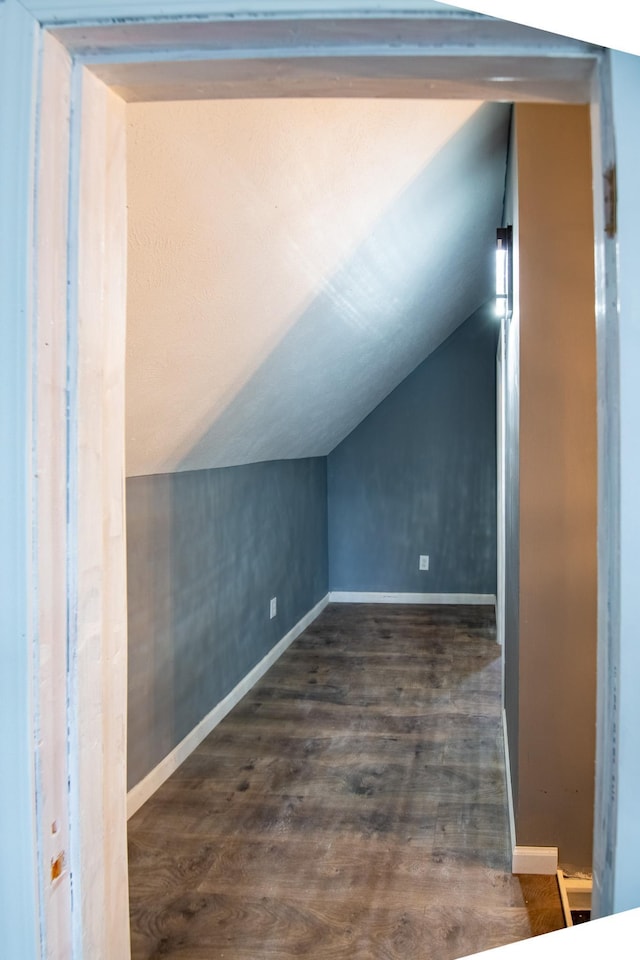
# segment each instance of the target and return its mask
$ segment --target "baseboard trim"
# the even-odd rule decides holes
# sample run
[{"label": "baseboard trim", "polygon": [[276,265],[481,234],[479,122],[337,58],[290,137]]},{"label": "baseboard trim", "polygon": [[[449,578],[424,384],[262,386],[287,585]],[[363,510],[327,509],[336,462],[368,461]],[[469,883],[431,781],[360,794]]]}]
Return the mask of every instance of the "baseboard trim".
[{"label": "baseboard trim", "polygon": [[514,853],[516,846],[516,837],[515,820],[511,774],[511,769],[506,711],[503,707],[502,714],[504,749],[505,775],[510,835],[510,843],[512,854],[512,862]]},{"label": "baseboard trim", "polygon": [[343,603],[386,603],[409,604],[444,604],[495,605],[496,599],[495,594],[440,593],[411,593],[331,591],[329,595],[330,602]]},{"label": "baseboard trim", "polygon": [[193,729],[156,767],[127,793],[127,818],[132,817],[140,808],[209,734],[278,659],[300,634],[318,617],[329,601],[329,593],[302,617],[296,624],[230,692]]},{"label": "baseboard trim", "polygon": [[521,874],[556,875],[558,867],[558,847],[517,846],[513,847],[512,864],[512,874]]}]

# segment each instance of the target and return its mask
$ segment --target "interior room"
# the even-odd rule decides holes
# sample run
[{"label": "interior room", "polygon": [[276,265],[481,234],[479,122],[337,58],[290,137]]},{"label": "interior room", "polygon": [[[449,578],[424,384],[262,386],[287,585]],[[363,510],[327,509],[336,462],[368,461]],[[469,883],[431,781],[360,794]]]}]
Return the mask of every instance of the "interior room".
[{"label": "interior room", "polygon": [[[521,880],[593,872],[593,922],[499,948],[499,956],[623,950],[638,928],[640,728],[637,563],[638,398],[637,273],[640,219],[638,89],[640,74],[629,14],[609,15],[601,28],[560,9],[511,12],[519,24],[426,0],[412,6],[309,0],[304,10],[289,3],[152,0],[4,0],[0,5],[0,210],[0,300],[3,312],[0,536],[3,598],[2,752],[8,873],[0,906],[4,951],[11,957],[130,957],[133,928],[138,950],[159,954],[302,953],[306,944],[338,954],[365,953],[373,926],[361,922],[375,893],[380,953],[406,955],[409,944],[429,944],[432,955],[461,953],[470,927],[497,935],[501,924],[485,898],[506,892],[512,936],[533,931],[532,901]],[[179,718],[164,744],[141,747],[127,790],[127,585],[126,488],[148,483],[148,529],[173,535],[174,557],[157,550],[157,582],[171,591],[167,570],[192,568],[172,596],[177,622],[188,614],[190,584],[198,611],[204,532],[188,555],[186,509],[174,523],[152,489],[203,472],[150,466],[125,476],[125,386],[128,104],[154,101],[286,98],[461,99],[514,104],[500,229],[514,267],[496,350],[496,639],[490,605],[437,602],[461,595],[373,591],[344,536],[341,568],[361,590],[332,589],[331,521],[327,522],[326,594],[284,633],[282,584],[264,589],[272,638],[245,658],[254,663],[223,697],[204,695],[193,727],[161,689],[158,704]],[[592,606],[592,365],[589,357],[594,315],[597,362],[597,672],[595,801],[590,832]],[[503,838],[463,807],[481,785],[497,806],[499,776],[494,762],[460,776],[490,711],[495,759],[505,767]],[[369,416],[381,431],[403,379],[328,452],[355,476]],[[475,848],[483,866],[467,909],[452,904],[476,831],[485,834]],[[377,471],[376,489],[359,480],[353,519],[379,511],[392,474]],[[287,869],[287,857],[272,860],[271,888],[259,890],[259,869],[288,840],[309,869]],[[323,459],[322,455],[262,461],[254,448],[243,463],[201,468],[210,473]],[[312,798],[328,831],[321,842],[294,832]],[[419,543],[416,591],[438,570],[437,549]],[[453,858],[456,864],[438,925],[425,920]],[[184,447],[191,450],[214,423],[202,415]],[[459,324],[414,370],[448,348],[468,318]],[[221,922],[212,942],[196,944],[213,915]],[[172,662],[161,630],[147,648]],[[317,866],[325,886],[325,900],[307,882]],[[579,288],[573,283],[595,267],[595,284]],[[402,619],[406,643],[387,643]],[[241,948],[239,917],[255,938]],[[591,192],[593,222],[580,198]],[[455,801],[460,816],[439,817]],[[189,671],[174,671],[184,691]],[[131,899],[126,833],[131,841]]]},{"label": "interior room", "polygon": [[[499,324],[492,309],[493,238],[503,202],[509,106],[414,100],[228,101],[130,105],[128,206],[130,243],[128,263],[127,447],[131,658],[130,787],[147,774],[285,633],[331,590],[495,594],[495,353]],[[362,422],[439,346],[438,382],[423,371],[394,398],[400,409],[379,409],[378,450],[365,440],[369,463],[358,450],[372,425]],[[374,513],[353,514],[354,494],[372,470],[382,488]],[[152,748],[136,722],[148,694],[161,715],[148,727],[158,744]],[[454,474],[470,489],[467,498],[444,510]],[[455,380],[456,353],[467,360],[466,396]],[[465,536],[468,569],[460,570],[456,544]],[[414,410],[417,404],[432,410],[419,433]],[[208,532],[197,563],[192,558],[198,529]],[[417,568],[427,543],[433,554],[428,573]],[[154,688],[154,682],[172,683],[179,685],[172,698]],[[470,331],[442,347],[464,319]],[[418,479],[431,457],[431,489]],[[149,677],[149,662],[162,662],[162,679]],[[403,454],[391,448],[404,424]],[[269,600],[277,596],[278,616],[269,620]],[[474,370],[474,352],[484,353],[484,369]],[[178,521],[176,512],[192,504],[196,511]],[[203,665],[209,661],[214,685],[203,679]],[[203,685],[201,704],[191,684]]]},{"label": "interior room", "polygon": [[[455,957],[564,926],[555,870],[575,879],[590,877],[593,814],[596,611],[596,475],[593,238],[588,108],[450,100],[335,98],[132,103],[127,106],[128,249],[126,419],[129,656],[128,791],[133,956],[199,956],[198,949],[224,946],[229,956],[284,955],[287,948],[318,956],[420,955],[428,940],[434,956]],[[507,317],[496,308],[496,228],[513,225],[513,297]]]}]

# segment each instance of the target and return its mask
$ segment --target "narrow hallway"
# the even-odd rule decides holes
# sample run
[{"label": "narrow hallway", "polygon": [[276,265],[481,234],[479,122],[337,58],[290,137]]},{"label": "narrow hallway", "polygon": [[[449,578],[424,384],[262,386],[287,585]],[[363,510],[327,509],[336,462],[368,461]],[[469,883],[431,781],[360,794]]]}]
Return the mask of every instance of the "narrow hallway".
[{"label": "narrow hallway", "polygon": [[284,958],[423,958],[448,960],[564,926],[554,877],[513,877],[510,872],[500,695],[501,666],[492,607],[330,604],[232,712],[128,823],[132,946],[133,960],[167,957],[185,960]]}]

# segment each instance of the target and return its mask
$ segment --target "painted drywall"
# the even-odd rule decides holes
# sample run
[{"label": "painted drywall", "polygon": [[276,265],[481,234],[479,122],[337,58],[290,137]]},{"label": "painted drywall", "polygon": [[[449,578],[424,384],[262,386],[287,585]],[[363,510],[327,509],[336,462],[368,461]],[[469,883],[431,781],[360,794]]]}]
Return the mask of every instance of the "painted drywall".
[{"label": "painted drywall", "polygon": [[129,104],[128,108],[129,274],[127,368],[127,472],[136,475],[327,454],[467,316],[490,296],[493,282],[492,248],[503,196],[509,106],[465,101],[306,99]]},{"label": "painted drywall", "polygon": [[516,828],[519,845],[558,845],[560,863],[568,869],[590,870],[593,826],[597,612],[597,474],[594,259],[589,110],[585,106],[519,105],[515,109],[517,146],[519,227],[520,411],[519,438],[520,535],[518,789]]},{"label": "painted drywall", "polygon": [[[195,726],[327,592],[326,460],[320,458],[134,478],[127,480],[129,643],[128,779],[130,789],[158,764]],[[277,597],[277,617],[269,619],[270,598]]]},{"label": "painted drywall", "polygon": [[[640,819],[638,815],[640,792],[640,749],[638,743],[640,727],[640,698],[637,693],[640,674],[640,645],[638,641],[638,625],[640,621],[640,596],[638,570],[638,546],[640,542],[640,504],[638,498],[638,479],[640,475],[640,380],[638,376],[640,352],[640,291],[638,283],[638,265],[640,261],[640,185],[637,178],[640,165],[640,131],[637,93],[640,88],[640,58],[612,53],[612,90],[616,140],[618,204],[618,231],[620,335],[620,423],[621,461],[620,510],[621,550],[620,609],[621,617],[619,686],[617,692],[619,727],[617,793],[617,828],[614,861],[614,891],[613,910],[620,911],[640,906],[640,885],[638,881],[638,865],[640,861]],[[616,797],[614,792],[607,815],[614,816]]]},{"label": "painted drywall", "polygon": [[0,309],[2,313],[3,343],[0,355],[0,577],[2,588],[0,607],[0,776],[0,814],[5,827],[3,850],[7,867],[0,882],[0,925],[3,955],[31,960],[40,956],[38,857],[35,800],[35,728],[38,713],[32,687],[36,638],[34,634],[34,530],[37,508],[32,488],[33,384],[30,303],[33,289],[32,262],[33,218],[31,172],[33,168],[32,107],[36,81],[34,60],[37,38],[34,22],[19,3],[4,3],[0,5],[0,207],[3,221],[0,231]]},{"label": "painted drywall", "polygon": [[[465,322],[361,423],[328,457],[330,589],[334,590],[445,593],[496,593],[496,475],[495,358],[498,324],[492,302]],[[419,554],[429,555],[429,571],[418,570]]]},{"label": "painted drywall", "polygon": [[519,464],[520,378],[519,243],[518,175],[518,146],[516,132],[517,119],[514,111],[511,127],[505,201],[504,222],[513,228],[513,315],[502,324],[504,362],[502,367],[504,411],[505,517],[504,613],[505,621],[504,646],[504,702],[512,797],[515,810],[518,802],[519,729],[519,599],[520,581]]}]

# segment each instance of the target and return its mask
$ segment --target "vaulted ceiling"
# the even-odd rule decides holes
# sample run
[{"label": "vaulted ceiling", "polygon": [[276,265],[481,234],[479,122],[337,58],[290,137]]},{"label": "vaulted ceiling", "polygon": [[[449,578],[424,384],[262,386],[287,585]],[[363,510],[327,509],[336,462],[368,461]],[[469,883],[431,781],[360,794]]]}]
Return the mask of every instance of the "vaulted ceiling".
[{"label": "vaulted ceiling", "polygon": [[495,227],[501,223],[509,113],[508,105],[465,101],[272,99],[133,104],[128,105],[128,188],[129,232],[127,370],[127,473],[137,475],[327,454],[399,383],[492,293]]}]

